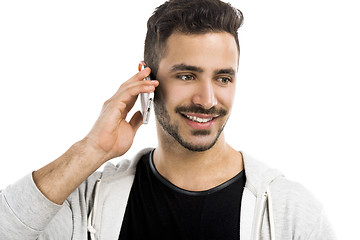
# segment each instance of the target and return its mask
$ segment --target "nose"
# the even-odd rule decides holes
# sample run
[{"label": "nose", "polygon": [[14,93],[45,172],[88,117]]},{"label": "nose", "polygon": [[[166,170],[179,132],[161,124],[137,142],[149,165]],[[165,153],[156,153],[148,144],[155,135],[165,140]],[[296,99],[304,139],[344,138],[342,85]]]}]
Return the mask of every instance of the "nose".
[{"label": "nose", "polygon": [[217,105],[217,99],[215,95],[213,83],[210,81],[204,81],[196,86],[192,100],[193,104],[203,107],[205,109],[209,109]]}]

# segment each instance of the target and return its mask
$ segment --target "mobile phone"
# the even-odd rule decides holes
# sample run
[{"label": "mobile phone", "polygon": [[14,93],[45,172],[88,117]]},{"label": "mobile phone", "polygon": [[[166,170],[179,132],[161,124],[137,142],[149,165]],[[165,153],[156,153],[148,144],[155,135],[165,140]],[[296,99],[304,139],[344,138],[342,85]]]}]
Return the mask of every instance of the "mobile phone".
[{"label": "mobile phone", "polygon": [[[141,108],[141,112],[143,117],[143,124],[147,124],[149,121],[150,116],[150,112],[153,102],[154,96],[154,92],[150,93],[140,93]],[[138,66],[139,71],[143,70],[146,66],[145,62],[141,61],[139,64],[139,68]],[[151,79],[149,75],[148,77],[144,78],[145,81],[150,81]]]}]

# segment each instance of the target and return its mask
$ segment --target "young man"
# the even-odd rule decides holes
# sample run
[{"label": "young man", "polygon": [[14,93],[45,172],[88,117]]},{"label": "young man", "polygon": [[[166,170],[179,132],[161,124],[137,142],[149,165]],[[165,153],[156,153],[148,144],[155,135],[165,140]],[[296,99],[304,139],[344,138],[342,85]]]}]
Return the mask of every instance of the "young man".
[{"label": "young man", "polygon": [[[236,77],[240,52],[237,31],[243,20],[241,12],[218,0],[173,0],[162,4],[148,21],[148,31],[145,42],[145,61],[149,67],[143,70],[121,85],[115,95],[105,102],[101,113],[93,128],[84,139],[76,143],[62,156],[1,192],[0,215],[0,239],[219,239],[335,239],[319,203],[300,185],[284,179],[280,173],[233,149],[226,143],[223,130],[231,111],[235,93]],[[125,120],[140,93],[147,93],[155,91],[155,111],[159,144],[156,149],[145,149],[131,161],[123,160],[116,166],[108,163],[103,172],[93,172],[109,159],[123,155],[131,147],[133,139],[142,122],[141,112],[136,112],[129,122]],[[151,72],[152,81],[142,81]]]}]

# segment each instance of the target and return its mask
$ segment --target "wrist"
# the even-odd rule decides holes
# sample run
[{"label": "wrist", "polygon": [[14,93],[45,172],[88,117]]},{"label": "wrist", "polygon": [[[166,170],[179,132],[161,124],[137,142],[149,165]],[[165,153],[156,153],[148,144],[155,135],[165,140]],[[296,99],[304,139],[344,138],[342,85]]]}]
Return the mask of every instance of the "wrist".
[{"label": "wrist", "polygon": [[85,139],[75,143],[61,156],[52,162],[33,173],[33,179],[36,185],[46,198],[53,202],[61,205],[71,193],[106,161],[104,156],[104,152],[97,149]]},{"label": "wrist", "polygon": [[85,138],[75,143],[72,147],[74,147],[78,153],[79,153],[84,156],[87,161],[90,161],[94,163],[99,167],[104,163],[110,159],[109,157],[108,159],[108,153],[103,149],[93,140],[89,137],[85,137]]}]

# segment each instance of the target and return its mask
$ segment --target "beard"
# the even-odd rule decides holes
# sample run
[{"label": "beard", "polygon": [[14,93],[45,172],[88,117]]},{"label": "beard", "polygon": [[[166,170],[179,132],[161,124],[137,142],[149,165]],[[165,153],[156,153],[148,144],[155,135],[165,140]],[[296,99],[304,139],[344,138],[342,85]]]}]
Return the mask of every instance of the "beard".
[{"label": "beard", "polygon": [[[154,109],[157,121],[166,133],[167,132],[171,136],[182,146],[187,149],[191,151],[197,152],[201,152],[206,151],[213,147],[222,133],[228,119],[227,119],[217,132],[215,137],[210,143],[201,145],[197,145],[193,143],[186,141],[180,134],[178,125],[172,121],[170,116],[167,110],[163,99],[161,99],[155,95],[154,102]],[[205,109],[198,106],[192,105],[187,107],[185,106],[179,106],[175,108],[175,112],[179,114],[182,112],[187,112],[203,114],[211,114],[218,115],[218,117],[227,116],[227,111],[222,108],[218,109],[214,107],[209,109]],[[211,134],[211,130],[193,130],[192,133],[193,136],[206,136]]]}]

